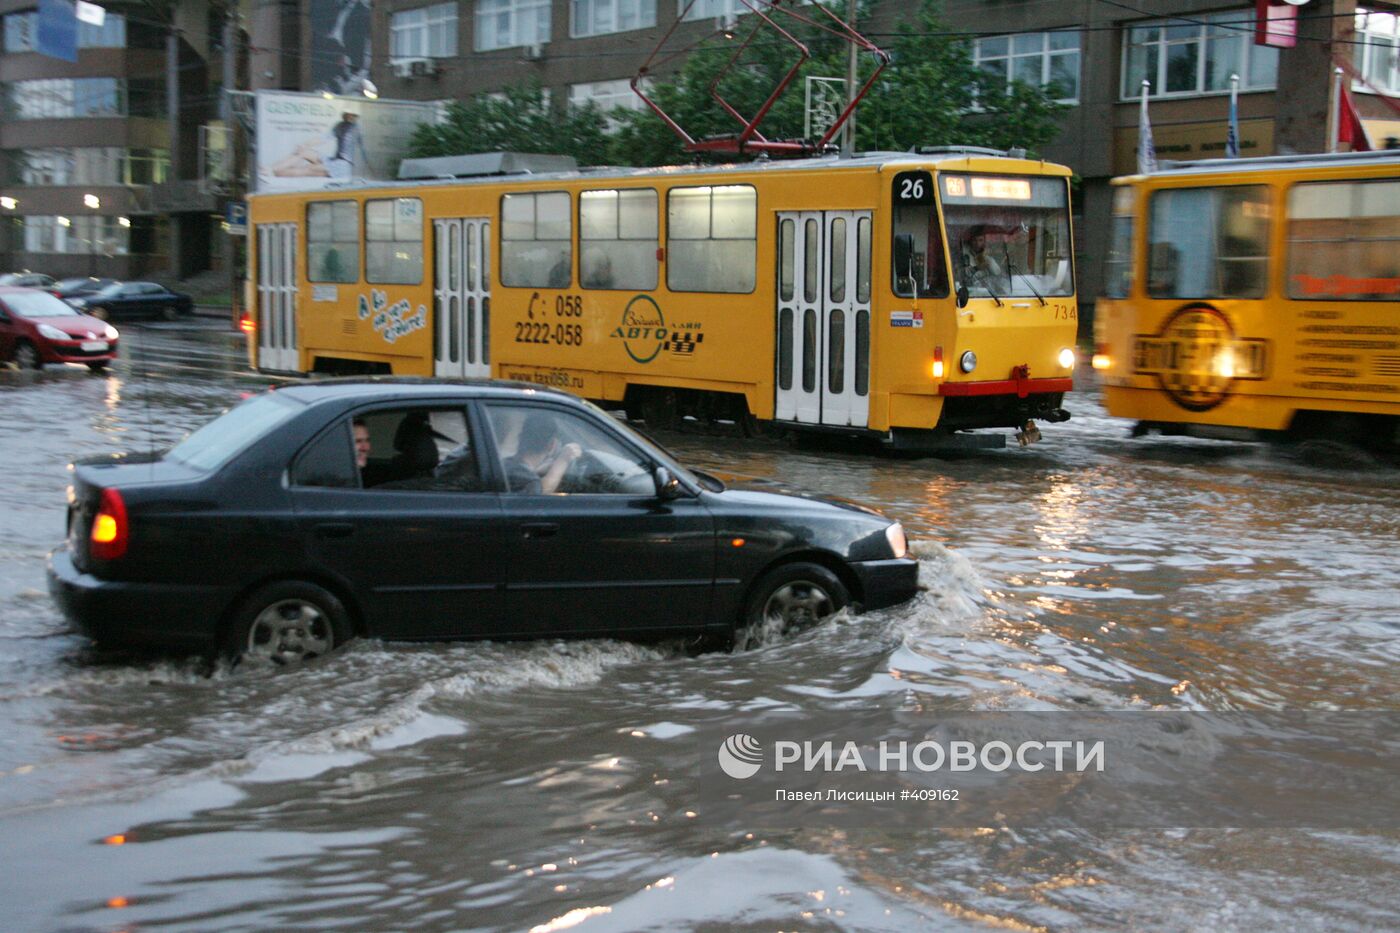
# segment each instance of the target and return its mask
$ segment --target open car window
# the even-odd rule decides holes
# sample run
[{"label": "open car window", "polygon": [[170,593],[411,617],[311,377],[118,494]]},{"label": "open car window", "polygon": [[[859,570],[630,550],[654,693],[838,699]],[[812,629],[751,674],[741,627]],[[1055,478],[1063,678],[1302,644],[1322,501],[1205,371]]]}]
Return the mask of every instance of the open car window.
[{"label": "open car window", "polygon": [[532,405],[488,404],[486,410],[510,493],[523,495],[588,494],[647,496],[656,494],[652,460],[590,419],[567,411]]},{"label": "open car window", "polygon": [[353,420],[350,427],[356,441],[368,445],[360,471],[364,489],[381,491],[404,490],[451,492],[485,492],[480,465],[463,408],[415,406],[365,412]]}]

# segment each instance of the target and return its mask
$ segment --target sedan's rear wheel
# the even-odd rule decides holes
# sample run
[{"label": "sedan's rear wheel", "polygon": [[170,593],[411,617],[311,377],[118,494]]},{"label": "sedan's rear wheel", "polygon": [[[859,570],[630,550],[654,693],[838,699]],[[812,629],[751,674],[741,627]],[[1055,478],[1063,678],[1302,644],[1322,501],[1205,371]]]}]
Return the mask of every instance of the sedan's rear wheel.
[{"label": "sedan's rear wheel", "polygon": [[824,566],[806,561],[778,566],[767,573],[754,585],[746,604],[743,624],[736,640],[741,646],[791,628],[809,626],[836,613],[850,601],[848,591],[838,577]]},{"label": "sedan's rear wheel", "polygon": [[235,618],[224,646],[224,655],[235,662],[242,661],[268,666],[289,666],[322,657],[349,639],[350,631],[347,612],[338,598],[320,586],[300,581],[282,581],[265,586],[246,599]]},{"label": "sedan's rear wheel", "polygon": [[14,360],[19,369],[40,369],[42,365],[41,357],[37,348],[30,341],[20,341],[14,351]]}]

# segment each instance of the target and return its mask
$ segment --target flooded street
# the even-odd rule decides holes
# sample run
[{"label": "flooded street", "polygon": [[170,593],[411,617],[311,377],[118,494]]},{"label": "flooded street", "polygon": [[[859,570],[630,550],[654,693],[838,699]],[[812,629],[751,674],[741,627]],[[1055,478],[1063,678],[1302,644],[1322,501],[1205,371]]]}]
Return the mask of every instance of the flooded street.
[{"label": "flooded street", "polygon": [[694,730],[764,711],[816,712],[911,703],[948,710],[1117,710],[1394,709],[1400,690],[1400,501],[1395,468],[1321,470],[1258,446],[1168,438],[1127,439],[1128,425],[1106,417],[1092,389],[1067,399],[1074,421],[1046,428],[1040,445],[943,459],[901,459],[683,434],[661,437],[684,460],[702,468],[763,475],[863,500],[902,520],[915,540],[925,592],[909,605],[836,620],[735,654],[609,641],[410,645],[362,641],[303,671],[210,673],[198,659],[146,659],[96,651],[69,631],[45,590],[44,555],[63,540],[65,465],[74,457],[166,445],[267,381],[245,373],[238,340],[209,321],[206,326],[127,328],[123,359],[106,378],[76,368],[0,374],[0,445],[10,472],[0,499],[0,852],[5,930],[290,929],[690,930],[1395,929],[1400,840],[1395,833],[1249,829],[1091,830],[944,829],[874,821],[859,830],[716,830],[695,817],[699,775],[676,750]]}]

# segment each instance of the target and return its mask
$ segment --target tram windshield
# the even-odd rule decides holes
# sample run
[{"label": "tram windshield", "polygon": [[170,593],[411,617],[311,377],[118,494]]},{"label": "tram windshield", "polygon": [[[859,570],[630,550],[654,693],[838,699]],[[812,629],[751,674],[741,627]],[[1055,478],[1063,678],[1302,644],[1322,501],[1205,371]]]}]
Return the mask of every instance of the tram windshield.
[{"label": "tram windshield", "polygon": [[1064,178],[946,174],[939,178],[955,289],[965,286],[972,297],[1064,297],[1074,293],[1067,183]]}]

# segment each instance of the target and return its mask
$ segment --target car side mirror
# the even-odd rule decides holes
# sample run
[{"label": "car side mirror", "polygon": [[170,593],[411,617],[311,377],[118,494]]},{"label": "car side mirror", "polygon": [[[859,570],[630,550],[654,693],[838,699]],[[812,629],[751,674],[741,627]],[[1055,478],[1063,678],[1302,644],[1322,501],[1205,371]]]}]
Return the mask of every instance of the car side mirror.
[{"label": "car side mirror", "polygon": [[968,286],[964,283],[958,285],[956,292],[956,303],[958,308],[963,308],[968,304],[970,297]]},{"label": "car side mirror", "polygon": [[679,479],[673,475],[667,467],[659,465],[654,468],[653,474],[655,481],[657,498],[664,501],[674,500],[680,496],[682,489]]}]

